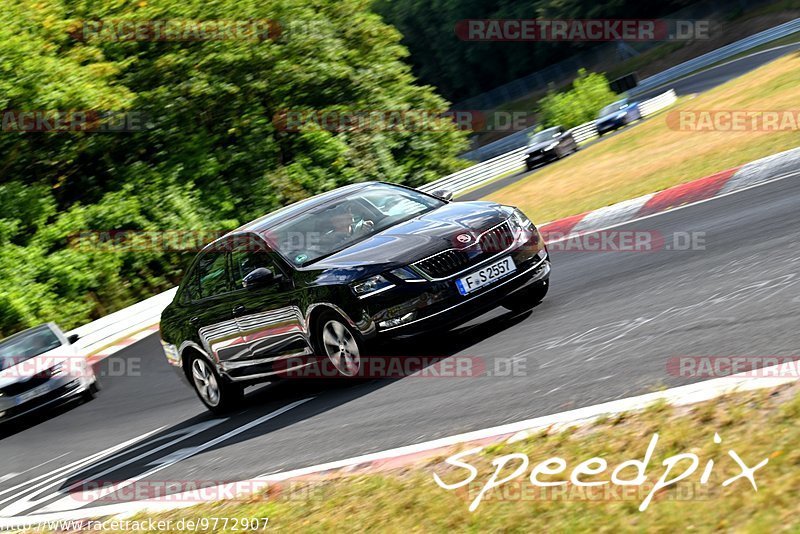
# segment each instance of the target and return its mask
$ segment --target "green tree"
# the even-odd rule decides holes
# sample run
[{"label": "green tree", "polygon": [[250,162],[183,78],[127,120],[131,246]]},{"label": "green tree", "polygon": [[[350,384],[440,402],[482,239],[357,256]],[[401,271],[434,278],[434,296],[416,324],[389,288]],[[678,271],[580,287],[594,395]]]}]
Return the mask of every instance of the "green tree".
[{"label": "green tree", "polygon": [[601,109],[617,99],[618,95],[610,89],[608,81],[603,74],[589,73],[584,69],[580,69],[577,77],[574,81],[571,89],[563,92],[550,92],[539,101],[539,111],[542,124],[546,126],[553,126],[560,125],[566,128],[570,128],[594,120]]},{"label": "green tree", "polygon": [[[443,119],[436,131],[410,130],[340,132],[309,125],[296,132],[281,131],[273,118],[283,110],[347,109],[352,110],[445,110],[449,105],[429,87],[418,85],[408,66],[400,34],[371,11],[364,0],[278,0],[274,2],[177,0],[125,2],[113,0],[8,0],[0,17],[0,102],[4,110],[122,110],[145,118],[146,128],[122,133],[48,133],[4,131],[0,134],[0,200],[4,209],[0,219],[0,335],[44,320],[55,320],[69,328],[174,285],[191,254],[156,249],[115,251],[71,246],[70,237],[85,231],[139,230],[146,231],[196,230],[226,231],[284,204],[348,183],[370,180],[385,180],[415,186],[440,177],[464,165],[455,155],[467,148],[465,134]],[[230,20],[267,19],[279,22],[284,31],[278,38],[263,40],[117,41],[81,32],[84,21],[101,20]]]}]

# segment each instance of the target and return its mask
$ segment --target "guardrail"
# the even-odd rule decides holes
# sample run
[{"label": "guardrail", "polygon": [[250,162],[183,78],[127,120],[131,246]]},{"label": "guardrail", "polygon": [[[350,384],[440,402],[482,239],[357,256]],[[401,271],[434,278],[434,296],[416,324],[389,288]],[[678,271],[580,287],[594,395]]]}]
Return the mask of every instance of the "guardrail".
[{"label": "guardrail", "polygon": [[[110,314],[100,319],[69,331],[66,335],[77,334],[81,337],[75,345],[81,353],[89,356],[99,352],[118,341],[158,324],[162,310],[173,300],[177,287],[128,307]],[[482,163],[473,166],[418,188],[429,193],[443,189],[450,191],[456,194],[478,186],[506,173],[518,170],[524,167],[526,147],[522,147]],[[640,104],[643,115],[655,113],[677,100],[674,90]],[[593,121],[571,129],[578,143],[598,136]]]},{"label": "guardrail", "polygon": [[[438,190],[447,190],[457,195],[509,172],[524,168],[526,146],[509,151],[505,154],[501,155],[420,187],[419,189],[425,192],[431,193]],[[647,117],[673,104],[677,99],[677,94],[672,89],[656,97],[639,103],[639,107],[642,117]],[[578,143],[585,142],[598,136],[594,120],[570,129],[573,136]]]},{"label": "guardrail", "polygon": [[640,94],[676,80],[682,77],[693,73],[698,70],[712,65],[754,48],[800,31],[800,17],[793,20],[750,36],[687,61],[640,81],[639,85],[628,93],[632,95]]},{"label": "guardrail", "polygon": [[430,193],[443,189],[456,194],[466,190],[507,172],[519,169],[524,163],[526,147],[522,147],[497,157],[473,166],[418,188],[421,191]]},{"label": "guardrail", "polygon": [[69,331],[66,335],[77,334],[81,337],[76,343],[76,347],[80,353],[88,356],[98,352],[119,340],[125,338],[154,325],[158,324],[162,310],[173,300],[177,287],[123,309],[105,316],[97,320]]},{"label": "guardrail", "polygon": [[585,123],[574,128],[569,131],[572,133],[573,137],[577,143],[581,143],[594,138],[598,137],[598,133],[595,120],[590,122]]}]

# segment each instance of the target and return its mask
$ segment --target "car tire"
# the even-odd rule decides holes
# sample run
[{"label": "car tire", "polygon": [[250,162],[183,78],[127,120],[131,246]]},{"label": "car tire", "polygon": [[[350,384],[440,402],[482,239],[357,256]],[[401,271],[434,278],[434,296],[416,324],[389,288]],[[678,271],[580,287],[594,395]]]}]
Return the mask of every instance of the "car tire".
[{"label": "car tire", "polygon": [[84,402],[88,402],[96,398],[98,393],[101,388],[97,379],[95,379],[89,386],[88,388],[81,393],[81,397]]},{"label": "car tire", "polygon": [[243,388],[222,378],[217,371],[204,357],[198,355],[192,358],[189,364],[189,380],[198,396],[209,411],[216,414],[225,414],[238,407],[243,399]]},{"label": "car tire", "polygon": [[548,279],[534,285],[527,289],[516,294],[502,302],[502,306],[515,313],[520,313],[528,311],[532,309],[536,306],[544,299],[548,292],[550,285]]},{"label": "car tire", "polygon": [[[316,353],[321,357],[320,365],[332,364],[334,373],[339,377],[354,379],[358,377],[361,370],[363,352],[365,345],[363,338],[341,315],[332,311],[325,311],[315,320],[315,333],[314,340]],[[329,374],[327,368],[325,374]]]}]

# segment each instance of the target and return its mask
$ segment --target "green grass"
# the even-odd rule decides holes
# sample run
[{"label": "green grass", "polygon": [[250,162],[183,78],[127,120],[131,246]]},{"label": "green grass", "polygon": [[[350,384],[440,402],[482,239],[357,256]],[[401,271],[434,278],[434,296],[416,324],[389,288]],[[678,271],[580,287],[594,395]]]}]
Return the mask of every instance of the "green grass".
[{"label": "green grass", "polygon": [[[514,443],[501,442],[485,447],[482,452],[464,459],[479,470],[471,489],[448,491],[436,486],[432,473],[451,483],[464,479],[465,469],[444,465],[442,456],[412,467],[376,474],[356,475],[294,485],[290,491],[268,493],[245,502],[219,503],[154,515],[155,521],[208,517],[269,518],[269,530],[283,532],[587,532],[628,532],[727,531],[746,532],[799,531],[800,493],[800,395],[797,385],[777,389],[734,394],[694,406],[675,408],[662,402],[642,411],[598,419],[592,424],[563,431],[542,431]],[[556,456],[566,460],[569,471],[581,462],[597,456],[606,459],[609,469],[593,480],[609,479],[609,472],[624,460],[641,459],[655,433],[660,436],[647,471],[648,483],[623,497],[590,501],[575,499],[587,495],[572,485],[556,498],[538,499],[526,484],[531,469],[541,461]],[[468,511],[469,505],[494,471],[491,460],[510,453],[524,453],[531,461],[528,469],[518,482],[486,494],[474,514]],[[641,513],[638,508],[664,470],[661,462],[672,455],[691,452],[701,459],[698,469],[684,484],[657,492],[648,509]],[[769,464],[755,472],[758,493],[743,478],[724,488],[722,482],[740,472],[727,453],[732,449],[751,467],[768,458]],[[709,458],[716,462],[708,484],[699,484],[700,476]],[[715,431],[724,440],[720,446],[713,441]],[[510,474],[513,464],[501,476]]]}]

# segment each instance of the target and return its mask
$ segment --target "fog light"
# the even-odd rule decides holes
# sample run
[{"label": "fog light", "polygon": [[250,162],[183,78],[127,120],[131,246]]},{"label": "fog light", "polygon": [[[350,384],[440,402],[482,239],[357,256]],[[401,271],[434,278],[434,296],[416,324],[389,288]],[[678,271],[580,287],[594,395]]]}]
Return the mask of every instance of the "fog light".
[{"label": "fog light", "polygon": [[379,327],[383,329],[395,327],[406,323],[412,320],[416,317],[416,312],[411,312],[400,317],[387,320],[379,323]]}]

